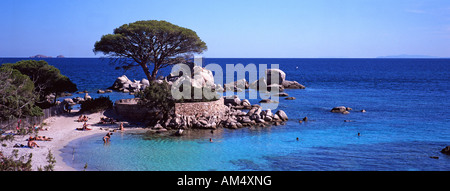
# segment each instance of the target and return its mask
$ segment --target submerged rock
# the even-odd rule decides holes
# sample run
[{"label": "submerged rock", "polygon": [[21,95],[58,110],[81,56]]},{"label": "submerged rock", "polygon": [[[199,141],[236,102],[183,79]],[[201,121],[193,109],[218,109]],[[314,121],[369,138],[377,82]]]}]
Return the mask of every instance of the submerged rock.
[{"label": "submerged rock", "polygon": [[278,102],[270,99],[263,99],[258,103],[276,103]]},{"label": "submerged rock", "polygon": [[272,96],[284,97],[288,97],[290,95],[286,93],[279,93]]}]

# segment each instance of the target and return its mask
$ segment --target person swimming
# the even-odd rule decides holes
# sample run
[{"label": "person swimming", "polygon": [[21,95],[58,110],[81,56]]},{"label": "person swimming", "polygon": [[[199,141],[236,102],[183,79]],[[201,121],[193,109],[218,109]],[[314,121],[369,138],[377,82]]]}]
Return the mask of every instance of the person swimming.
[{"label": "person swimming", "polygon": [[119,130],[121,131],[125,131],[124,130],[123,122],[121,122],[119,126]]}]

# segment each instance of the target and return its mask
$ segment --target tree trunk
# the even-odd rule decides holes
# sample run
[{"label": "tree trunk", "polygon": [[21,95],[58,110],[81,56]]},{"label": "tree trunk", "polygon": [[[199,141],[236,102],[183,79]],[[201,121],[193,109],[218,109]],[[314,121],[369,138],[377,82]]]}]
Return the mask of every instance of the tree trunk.
[{"label": "tree trunk", "polygon": [[139,63],[144,71],[145,74],[148,80],[151,80],[152,78],[152,76],[149,71],[148,65],[145,63]]},{"label": "tree trunk", "polygon": [[157,69],[155,65],[155,68],[152,72],[152,77],[151,75],[152,79],[152,80],[156,80],[157,78],[158,69]]}]

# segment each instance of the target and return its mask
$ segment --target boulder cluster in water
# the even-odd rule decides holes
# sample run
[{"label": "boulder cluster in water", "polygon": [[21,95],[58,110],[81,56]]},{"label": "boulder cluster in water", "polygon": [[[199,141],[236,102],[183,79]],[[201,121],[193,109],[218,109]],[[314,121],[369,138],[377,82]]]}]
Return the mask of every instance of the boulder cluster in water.
[{"label": "boulder cluster in water", "polygon": [[[281,69],[267,69],[266,72],[267,79],[263,77],[251,83],[243,79],[228,83],[223,85],[214,83],[214,77],[211,71],[199,66],[192,66],[192,77],[183,76],[183,74],[179,72],[174,72],[166,77],[159,77],[156,81],[157,83],[161,83],[165,80],[170,85],[177,87],[187,79],[194,88],[202,88],[206,87],[214,90],[218,92],[232,91],[235,92],[241,92],[247,89],[254,89],[258,90],[261,88],[266,89],[269,91],[276,87],[281,93],[285,89],[305,89],[305,87],[296,81],[290,81],[286,80],[286,75]],[[127,76],[123,75],[123,76],[118,77],[112,86],[107,89],[110,89],[127,93],[130,92],[137,92],[144,89],[149,86],[149,82],[147,79],[137,80],[130,80]],[[278,76],[278,82],[271,79],[271,76]]]},{"label": "boulder cluster in water", "polygon": [[[352,108],[343,106],[340,106],[332,108],[330,112],[336,113],[349,114],[351,110],[353,110]],[[359,111],[363,113],[364,113],[367,111],[363,109],[364,110]]]},{"label": "boulder cluster in water", "polygon": [[220,127],[234,129],[251,126],[258,126],[279,125],[284,124],[283,122],[287,121],[288,117],[283,110],[279,110],[274,114],[270,109],[262,110],[260,106],[256,104],[250,106],[250,110],[247,112],[238,109],[234,109],[232,105],[228,103],[228,107],[225,107],[225,110],[222,115],[218,116],[210,116],[206,113],[195,116],[191,116],[173,115],[165,119],[161,117],[160,119],[156,119],[153,123],[155,124],[153,129],[159,131],[165,131],[168,129],[215,129]]},{"label": "boulder cluster in water", "polygon": [[[270,91],[274,88],[281,92],[285,89],[305,89],[306,87],[300,84],[296,81],[290,81],[286,80],[286,73],[279,69],[267,69],[265,73],[267,78],[263,77],[251,83],[243,79],[225,84],[224,83],[223,87],[217,84],[216,91],[223,92],[227,91],[240,92],[244,91],[246,89],[251,89],[260,90],[261,88]],[[278,76],[278,82],[271,79],[271,76]]]},{"label": "boulder cluster in water", "polygon": [[[211,116],[206,113],[202,115],[190,116],[173,115],[167,118],[158,116],[148,124],[153,124],[155,130],[160,131],[165,131],[168,129],[187,129],[191,128],[204,129],[213,129],[221,127],[234,129],[249,126],[279,125],[288,120],[286,113],[279,109],[275,114],[269,109],[263,111],[259,105],[251,105],[247,99],[240,99],[235,95],[231,97],[225,97],[224,104],[227,106],[220,116]],[[280,92],[287,88],[294,89],[304,89],[304,86],[295,81],[287,81],[285,73],[279,69],[266,69],[266,76],[259,79],[254,82],[250,83],[243,79],[237,81],[222,85],[214,83],[214,77],[211,71],[199,66],[190,66],[192,76],[188,77],[181,72],[173,72],[167,77],[161,77],[156,80],[157,84],[165,81],[170,85],[176,87],[187,80],[193,87],[200,88],[209,88],[219,92],[231,91],[236,92],[240,92],[246,89],[253,89],[260,90],[260,87],[269,91],[273,88],[277,88]],[[113,85],[108,89],[124,92],[134,93],[144,89],[151,84],[145,78],[139,81],[135,80],[131,81],[124,75],[117,78]],[[278,76],[278,81],[271,79],[272,76]],[[288,96],[287,94],[276,95],[282,97]],[[248,109],[248,112],[241,111],[240,109]],[[296,99],[291,97],[290,99]]]}]

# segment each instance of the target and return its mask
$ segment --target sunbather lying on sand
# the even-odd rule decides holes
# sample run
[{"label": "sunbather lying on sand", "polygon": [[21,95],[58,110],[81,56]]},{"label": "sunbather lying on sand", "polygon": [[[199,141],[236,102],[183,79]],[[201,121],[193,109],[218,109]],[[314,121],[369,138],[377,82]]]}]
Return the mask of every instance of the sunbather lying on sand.
[{"label": "sunbather lying on sand", "polygon": [[87,128],[88,124],[86,122],[84,123],[82,128],[77,128],[77,130],[83,130],[81,131],[88,130],[93,130],[89,128]]},{"label": "sunbather lying on sand", "polygon": [[50,141],[54,138],[51,138],[44,136],[36,136],[34,139],[38,141]]}]

